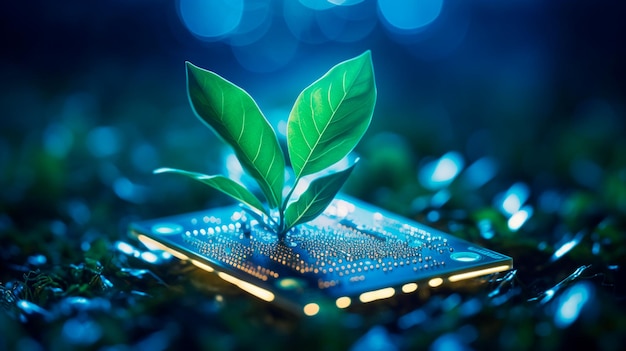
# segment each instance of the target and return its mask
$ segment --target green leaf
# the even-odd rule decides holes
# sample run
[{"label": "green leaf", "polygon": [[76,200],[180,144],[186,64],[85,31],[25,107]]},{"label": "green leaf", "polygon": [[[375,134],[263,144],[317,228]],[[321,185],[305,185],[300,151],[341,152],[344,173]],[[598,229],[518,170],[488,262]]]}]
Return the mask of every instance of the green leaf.
[{"label": "green leaf", "polygon": [[286,228],[285,231],[299,224],[307,222],[314,219],[322,213],[328,206],[347,179],[351,173],[358,160],[347,169],[324,176],[316,179],[311,182],[306,190],[301,194],[299,198],[288,206],[285,213]]},{"label": "green leaf", "polygon": [[325,75],[305,89],[298,97],[289,116],[287,127],[288,152],[296,178],[317,172],[337,162],[348,154],[360,140],[370,124],[376,99],[376,91],[370,51],[366,52],[357,57],[343,62],[330,69]]},{"label": "green leaf", "polygon": [[244,204],[265,214],[269,215],[260,200],[248,190],[238,183],[230,179],[220,175],[207,175],[200,173],[186,171],[177,169],[167,168],[160,168],[153,171],[154,174],[169,173],[173,173],[183,175],[201,182],[239,201]]},{"label": "green leaf", "polygon": [[207,124],[227,143],[232,146],[238,159],[245,171],[257,181],[271,208],[275,208],[281,205],[284,180],[285,159],[273,129],[253,99],[242,89],[214,73],[200,68],[187,61],[187,82],[189,98],[195,113]]}]

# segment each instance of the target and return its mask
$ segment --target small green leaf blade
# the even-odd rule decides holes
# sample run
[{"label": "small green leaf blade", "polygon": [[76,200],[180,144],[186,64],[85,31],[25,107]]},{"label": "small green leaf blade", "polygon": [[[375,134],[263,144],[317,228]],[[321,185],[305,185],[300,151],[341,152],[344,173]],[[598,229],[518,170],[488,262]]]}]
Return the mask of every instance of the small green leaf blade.
[{"label": "small green leaf blade", "polygon": [[368,128],[371,121],[376,99],[376,89],[370,50],[361,55],[338,64],[332,68],[322,77],[303,90],[296,100],[289,117],[287,127],[288,150],[291,163],[297,178],[323,170],[346,156],[358,143]]},{"label": "small green leaf blade", "polygon": [[205,70],[187,62],[187,84],[189,100],[196,115],[209,126],[227,143],[232,147],[238,159],[245,171],[257,181],[271,208],[275,208],[281,205],[284,182],[285,159],[277,139],[275,132],[250,95],[242,89],[213,72]]},{"label": "small green leaf blade", "polygon": [[287,208],[285,213],[286,229],[285,231],[299,224],[307,222],[314,219],[323,212],[334,198],[350,175],[357,161],[346,169],[323,176],[312,181],[307,188],[296,201],[292,202]]},{"label": "small green leaf blade", "polygon": [[228,178],[221,175],[206,175],[201,173],[191,172],[183,170],[170,168],[160,168],[153,171],[154,174],[171,173],[182,175],[201,182],[229,196],[242,203],[267,215],[267,212],[260,200],[257,197],[244,187],[238,183]]}]

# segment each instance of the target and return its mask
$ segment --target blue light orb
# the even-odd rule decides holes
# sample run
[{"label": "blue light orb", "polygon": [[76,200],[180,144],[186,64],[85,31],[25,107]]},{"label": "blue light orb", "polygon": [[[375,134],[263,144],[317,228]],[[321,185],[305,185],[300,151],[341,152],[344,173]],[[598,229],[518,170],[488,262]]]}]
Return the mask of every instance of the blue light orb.
[{"label": "blue light orb", "polygon": [[268,31],[272,24],[272,5],[271,0],[246,0],[244,10],[239,24],[236,29],[230,33],[228,43],[235,46],[243,46],[251,44],[262,38]]},{"label": "blue light orb", "polygon": [[516,212],[508,219],[507,224],[510,230],[514,232],[520,229],[527,221],[533,214],[533,208],[530,206],[525,206]]},{"label": "blue light orb", "polygon": [[378,0],[378,5],[381,19],[390,26],[390,29],[396,29],[402,31],[412,31],[426,26],[433,22],[440,14],[443,4],[443,0]]},{"label": "blue light orb", "polygon": [[454,180],[464,167],[464,161],[463,157],[459,152],[452,151],[445,154],[439,159],[429,163],[422,167],[419,172],[419,180],[426,188],[434,190],[435,189],[440,189],[446,187]]},{"label": "blue light orb", "polygon": [[179,0],[178,5],[179,13],[183,22],[189,31],[196,36],[204,39],[219,38],[232,32],[240,24],[244,9],[244,0]]},{"label": "blue light orb", "polygon": [[560,328],[566,328],[578,319],[583,309],[593,297],[594,294],[593,287],[584,281],[573,286],[564,292],[558,301],[558,306],[554,318],[555,325]]},{"label": "blue light orb", "polygon": [[510,216],[514,214],[520,210],[529,197],[529,189],[527,185],[523,183],[519,182],[512,185],[504,194],[497,198],[496,202],[499,206],[504,215]]}]

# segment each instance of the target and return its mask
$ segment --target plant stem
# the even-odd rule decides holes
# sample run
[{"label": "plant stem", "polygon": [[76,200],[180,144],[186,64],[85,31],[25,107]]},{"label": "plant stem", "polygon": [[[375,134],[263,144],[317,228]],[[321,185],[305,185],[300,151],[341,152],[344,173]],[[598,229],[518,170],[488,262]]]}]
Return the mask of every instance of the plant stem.
[{"label": "plant stem", "polygon": [[288,204],[290,199],[293,194],[300,179],[301,178],[297,177],[294,183],[279,209],[279,227],[277,233],[279,240],[283,241],[286,235],[287,230],[291,228],[286,228],[285,213]]}]

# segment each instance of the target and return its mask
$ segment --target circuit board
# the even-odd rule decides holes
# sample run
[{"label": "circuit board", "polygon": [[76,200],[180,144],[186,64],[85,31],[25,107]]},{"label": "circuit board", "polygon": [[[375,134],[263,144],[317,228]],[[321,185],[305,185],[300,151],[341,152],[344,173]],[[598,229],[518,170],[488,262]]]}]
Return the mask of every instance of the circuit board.
[{"label": "circuit board", "polygon": [[314,315],[320,312],[321,300],[331,300],[338,309],[379,300],[391,298],[397,294],[413,294],[419,289],[429,289],[511,269],[513,264],[510,257],[475,245],[419,223],[392,214],[368,204],[345,196],[340,196],[334,200],[320,217],[289,231],[284,240],[279,242],[276,235],[237,206],[226,207],[169,217],[132,223],[128,231],[149,247],[167,251],[177,258],[190,261],[197,266],[212,273],[263,300],[306,315]]}]

